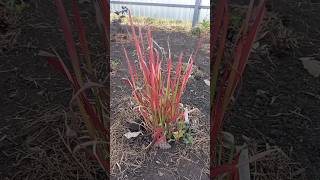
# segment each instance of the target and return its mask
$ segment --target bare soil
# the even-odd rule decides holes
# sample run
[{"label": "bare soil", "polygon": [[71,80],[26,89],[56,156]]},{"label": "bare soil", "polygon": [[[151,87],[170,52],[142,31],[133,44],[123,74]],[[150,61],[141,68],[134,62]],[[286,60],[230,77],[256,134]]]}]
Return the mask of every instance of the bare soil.
[{"label": "bare soil", "polygon": [[[12,28],[0,33],[11,32],[20,32],[17,36],[15,43],[11,46],[5,46],[1,47],[3,50],[0,55],[0,71],[1,75],[0,82],[0,107],[0,115],[1,119],[0,126],[0,167],[0,179],[50,179],[54,178],[69,179],[98,179],[105,178],[99,165],[94,161],[83,155],[83,152],[71,154],[69,147],[73,149],[80,142],[78,138],[68,137],[66,123],[74,130],[77,130],[78,137],[83,136],[79,131],[83,124],[77,120],[77,115],[71,116],[68,107],[72,92],[71,85],[63,76],[47,65],[46,59],[38,55],[40,51],[46,51],[52,53],[54,48],[64,60],[69,68],[70,65],[62,33],[56,12],[56,8],[53,1],[42,2],[35,0],[28,2],[29,7],[15,17],[12,13],[9,17],[16,18],[16,23],[6,26]],[[97,42],[98,32],[94,21],[90,21],[94,18],[94,10],[92,6],[82,5],[81,8],[86,23],[91,22],[88,27],[92,27],[89,32],[91,35],[90,41]],[[90,46],[93,50],[95,58],[94,64],[101,64],[101,58],[97,52],[98,43],[90,44]],[[2,5],[0,9],[3,10]]]},{"label": "bare soil", "polygon": [[[320,79],[309,74],[302,64],[300,57],[313,57],[317,60],[319,60],[320,35],[319,16],[317,15],[320,11],[319,3],[312,1],[289,1],[281,0],[279,1],[269,1],[268,8],[269,12],[267,17],[276,14],[280,19],[284,25],[281,31],[292,31],[292,33],[284,37],[276,36],[278,40],[274,46],[270,46],[268,55],[257,52],[253,52],[251,56],[241,84],[241,90],[228,118],[225,125],[225,129],[241,139],[242,135],[255,139],[261,143],[267,143],[278,146],[284,150],[293,159],[304,167],[306,174],[309,180],[319,179],[320,157],[319,150],[320,126],[319,122],[320,112],[320,101],[319,97],[320,91]],[[266,38],[260,42],[260,47],[269,43],[267,38],[271,36],[266,36]],[[293,40],[297,40],[298,47],[292,48],[288,48],[292,43]],[[234,3],[240,5],[248,2],[239,0]],[[267,31],[277,26],[270,26],[265,28]]]}]

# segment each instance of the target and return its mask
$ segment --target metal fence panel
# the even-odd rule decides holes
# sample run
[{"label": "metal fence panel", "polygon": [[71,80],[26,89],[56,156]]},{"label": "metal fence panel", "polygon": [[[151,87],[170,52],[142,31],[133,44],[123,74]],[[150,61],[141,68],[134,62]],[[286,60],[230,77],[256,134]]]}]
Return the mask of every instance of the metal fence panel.
[{"label": "metal fence panel", "polygon": [[[121,6],[125,6],[129,8],[132,12],[132,16],[142,16],[155,18],[175,20],[190,21],[192,22],[195,10],[194,9],[196,0],[122,0],[111,0],[111,11],[121,10]],[[197,19],[198,21],[209,20],[210,16],[210,10],[209,8],[210,4],[210,0],[201,0],[201,5],[199,11],[199,15]],[[185,6],[183,7],[175,7],[177,6]],[[152,4],[157,3],[156,6]]]}]

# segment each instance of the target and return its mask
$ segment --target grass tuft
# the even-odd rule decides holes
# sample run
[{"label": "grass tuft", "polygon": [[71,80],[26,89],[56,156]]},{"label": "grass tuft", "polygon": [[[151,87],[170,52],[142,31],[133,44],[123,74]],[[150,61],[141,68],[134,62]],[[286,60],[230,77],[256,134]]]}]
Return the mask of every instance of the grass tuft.
[{"label": "grass tuft", "polygon": [[[123,48],[129,69],[130,77],[129,83],[132,89],[132,94],[137,105],[137,109],[143,117],[145,127],[153,133],[154,143],[159,144],[160,142],[175,141],[184,138],[185,142],[190,142],[190,136],[188,133],[189,122],[186,116],[187,111],[181,107],[181,97],[186,87],[189,78],[191,74],[192,67],[199,50],[202,43],[200,40],[194,53],[189,58],[186,68],[183,69],[182,63],[184,58],[183,53],[180,54],[175,72],[172,65],[173,60],[171,54],[170,49],[167,57],[163,57],[167,60],[166,75],[163,71],[162,63],[163,65],[162,58],[158,50],[154,46],[154,42],[150,28],[147,31],[146,36],[148,44],[146,48],[144,44],[141,26],[137,34],[133,23],[133,19],[129,10],[129,22],[131,30],[132,39],[133,45],[134,43],[138,59],[139,72],[138,71],[130,58],[129,58],[127,50]],[[139,77],[138,72],[142,73],[142,77]]]},{"label": "grass tuft", "polygon": [[[75,28],[79,37],[79,47],[76,46],[76,43],[73,37],[72,27],[68,17],[62,0],[55,0],[58,15],[61,24],[63,35],[67,48],[68,55],[72,65],[72,70],[67,69],[67,68],[63,61],[55,51],[55,55],[49,54],[45,55],[47,58],[48,64],[54,67],[59,72],[63,74],[70,82],[73,88],[73,97],[69,103],[71,111],[73,112],[72,106],[75,101],[79,109],[82,119],[85,123],[88,133],[91,138],[91,141],[77,145],[82,149],[87,150],[86,148],[82,148],[84,144],[92,146],[91,155],[99,164],[101,168],[107,172],[109,169],[109,150],[107,144],[109,141],[108,118],[109,109],[105,104],[108,100],[109,96],[104,85],[98,82],[96,74],[93,69],[91,60],[89,47],[86,36],[85,27],[80,16],[80,9],[79,9],[77,0],[72,0],[72,11]],[[97,22],[100,26],[103,39],[106,57],[109,56],[108,45],[109,33],[109,29],[106,22],[109,22],[109,13],[108,2],[99,0],[94,2],[97,18]],[[94,104],[89,101],[89,96],[93,96]],[[78,54],[78,48],[80,49],[81,54]],[[84,62],[81,61],[83,58]]]},{"label": "grass tuft", "polygon": [[[211,46],[213,47],[211,51],[213,55],[211,64],[213,76],[211,80],[211,124],[212,128],[210,138],[211,136],[211,157],[220,157],[216,149],[217,145],[221,139],[221,131],[223,126],[223,122],[226,111],[232,100],[235,91],[241,78],[247,63],[250,52],[263,19],[266,10],[265,7],[265,0],[261,0],[258,7],[254,8],[254,0],[251,0],[248,8],[246,17],[242,24],[236,39],[231,57],[230,62],[224,69],[224,74],[220,75],[219,70],[223,62],[226,61],[226,46],[227,34],[230,21],[230,17],[228,3],[226,0],[219,0],[216,7],[216,13],[213,25],[213,33],[211,37]],[[211,173],[213,177],[218,177],[226,173],[231,173],[230,178],[235,179],[239,178],[238,169],[236,166],[239,156],[239,152],[235,152],[234,159],[231,163],[218,166],[216,166],[215,158],[211,161]]]}]

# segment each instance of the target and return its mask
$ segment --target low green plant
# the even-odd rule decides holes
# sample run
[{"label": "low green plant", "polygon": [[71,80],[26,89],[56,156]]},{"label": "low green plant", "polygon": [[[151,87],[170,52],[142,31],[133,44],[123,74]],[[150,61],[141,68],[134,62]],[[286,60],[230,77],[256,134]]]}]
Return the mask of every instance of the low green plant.
[{"label": "low green plant", "polygon": [[192,35],[199,36],[203,33],[208,33],[210,30],[210,21],[206,20],[203,20],[203,21],[196,26],[197,27],[192,28],[191,33]]},{"label": "low green plant", "polygon": [[[188,111],[183,108],[180,103],[182,95],[185,89],[192,70],[193,64],[200,47],[202,41],[199,41],[196,50],[189,58],[187,65],[185,69],[182,68],[183,54],[182,52],[178,59],[178,63],[174,72],[173,73],[172,58],[169,47],[168,57],[161,57],[160,53],[154,46],[151,30],[149,28],[146,34],[148,45],[145,47],[141,30],[141,26],[139,29],[139,34],[137,35],[129,10],[129,21],[133,43],[135,47],[138,59],[139,72],[138,73],[135,66],[129,58],[127,50],[123,48],[126,59],[128,64],[130,76],[131,77],[128,81],[132,89],[132,94],[137,106],[136,108],[143,117],[145,128],[154,133],[153,134],[154,142],[157,144],[162,142],[175,141],[182,139],[188,144],[192,141],[190,133],[189,122],[187,115]],[[163,63],[162,58],[166,59],[166,68],[162,67]],[[165,68],[167,72],[163,72]]]},{"label": "low green plant", "polygon": [[111,70],[116,70],[118,68],[120,64],[119,60],[114,59],[110,59],[110,62]]},{"label": "low green plant", "polygon": [[195,36],[199,36],[202,32],[201,28],[197,26],[197,27],[192,28],[191,33],[191,34]]},{"label": "low green plant", "polygon": [[27,8],[30,6],[28,4],[23,1],[25,0],[0,0],[0,4],[7,8],[9,10],[18,14],[19,14]]},{"label": "low green plant", "polygon": [[204,19],[200,24],[200,26],[204,29],[208,31],[210,28],[210,21]]}]

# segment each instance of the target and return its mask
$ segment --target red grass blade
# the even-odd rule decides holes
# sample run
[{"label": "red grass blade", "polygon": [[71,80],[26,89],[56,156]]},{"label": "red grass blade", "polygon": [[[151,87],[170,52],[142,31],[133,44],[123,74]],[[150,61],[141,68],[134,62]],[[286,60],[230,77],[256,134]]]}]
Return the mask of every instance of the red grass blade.
[{"label": "red grass blade", "polygon": [[174,82],[172,86],[172,88],[174,92],[171,93],[178,93],[176,92],[177,90],[178,83],[180,79],[181,70],[182,62],[183,54],[182,51],[178,59],[178,63],[176,69],[175,75]]},{"label": "red grass blade", "polygon": [[66,68],[64,64],[61,63],[57,57],[47,57],[47,61],[50,66],[51,66],[57,71],[65,76],[69,81],[73,83],[72,80],[70,73],[67,68]]},{"label": "red grass blade", "polygon": [[81,50],[84,56],[84,58],[86,62],[87,67],[90,73],[92,73],[92,66],[91,62],[89,49],[86,37],[86,35],[83,22],[82,21],[80,15],[80,11],[76,0],[72,0],[72,9],[73,11],[76,28],[79,34],[80,44]]},{"label": "red grass blade", "polygon": [[106,52],[110,51],[109,50],[109,43],[110,27],[109,29],[110,21],[110,4],[109,0],[96,0],[95,3],[96,12],[97,16],[98,23],[103,23],[99,25],[103,27],[104,34],[103,35],[103,41],[106,48]]},{"label": "red grass blade", "polygon": [[235,161],[234,159],[231,164],[226,164],[218,166],[213,169],[211,169],[211,174],[212,178],[218,177],[226,173],[230,173],[231,175],[231,180],[239,180],[238,173],[238,168],[237,166],[239,162],[239,153],[237,153],[235,157]]},{"label": "red grass blade", "polygon": [[78,59],[76,47],[72,37],[72,33],[70,24],[69,23],[67,15],[65,11],[64,6],[61,0],[55,0],[56,6],[57,6],[58,14],[60,19],[65,41],[67,46],[68,51],[71,61],[74,70],[78,81],[79,81],[80,84],[82,84],[82,80],[81,76],[80,69],[79,59]]},{"label": "red grass blade", "polygon": [[182,80],[181,87],[179,90],[176,100],[176,104],[178,104],[178,101],[179,103],[182,95],[182,91],[183,92],[186,86],[186,84],[191,74],[192,69],[193,65],[193,59],[188,66],[186,70],[186,72]]},{"label": "red grass blade", "polygon": [[[58,58],[51,57],[49,58],[48,59],[48,63],[54,67],[60,72],[67,76],[67,77],[70,76],[70,79],[68,78],[72,84],[75,91],[79,91],[80,89],[79,83],[78,82],[76,78],[70,74],[66,68],[65,68],[63,63],[62,65]],[[90,104],[89,101],[86,96],[82,93],[80,93],[79,96],[83,103],[84,103],[85,109],[90,117],[93,121],[93,123],[97,129],[98,129],[107,134],[108,131],[105,129],[101,123],[101,122]]]},{"label": "red grass blade", "polygon": [[167,80],[166,84],[167,82],[166,93],[167,98],[170,92],[171,75],[171,67],[172,63],[171,54],[169,50],[169,55],[167,69],[167,74],[168,72],[167,76]]},{"label": "red grass blade", "polygon": [[[251,11],[252,11],[253,1],[251,1],[246,20],[243,24],[239,33],[234,53],[233,62],[231,70],[226,71],[224,75],[221,83],[218,89],[218,93],[215,100],[211,113],[211,121],[212,129],[210,134],[211,136],[211,140],[210,144],[211,148],[211,156],[215,158],[215,150],[218,139],[219,132],[221,131],[223,124],[224,117],[227,107],[229,104],[240,79],[241,78],[245,67],[254,41],[265,12],[265,2],[266,1],[262,0],[257,10],[257,15],[252,26],[250,30],[249,27],[249,20],[252,16]],[[228,18],[225,16],[228,16],[227,5],[225,0],[218,1],[217,12],[217,18],[219,22],[215,22],[216,27],[219,31],[220,27],[220,21],[224,19],[223,23],[228,23]],[[223,34],[219,44],[218,53],[214,66],[214,73],[217,73],[218,69],[220,65],[225,45],[225,38],[227,25],[223,24],[222,27]],[[218,167],[211,167],[212,173],[213,176],[217,176],[228,171],[233,171],[233,167],[229,165]],[[213,34],[213,38],[214,42],[218,39],[218,31],[216,30]],[[233,172],[233,178],[237,178],[238,174]],[[222,12],[223,7],[221,6],[225,6],[225,13]],[[245,32],[249,29],[249,33]]]},{"label": "red grass blade", "polygon": [[251,30],[249,33],[248,37],[245,42],[243,46],[243,51],[240,58],[240,64],[238,70],[238,75],[234,84],[233,85],[231,92],[232,95],[234,92],[240,79],[241,79],[244,69],[246,65],[246,62],[249,56],[251,49],[252,46],[256,37],[258,30],[262,22],[262,20],[266,10],[265,7],[265,1],[262,1],[257,11],[258,13]]},{"label": "red grass blade", "polygon": [[148,29],[148,38],[149,52],[150,50],[149,55],[149,64],[151,65],[150,68],[155,68],[153,67],[152,67],[154,63],[154,55],[152,37],[151,31],[152,30]]},{"label": "red grass blade", "polygon": [[[73,77],[73,84],[74,88],[76,91],[80,89],[82,83],[82,79],[81,77],[79,60],[78,58],[75,44],[72,38],[71,28],[64,8],[63,4],[61,0],[55,0],[58,11],[59,16],[61,20],[61,23],[65,39],[67,46],[68,51],[73,67],[74,70],[76,74],[76,78]],[[84,104],[86,110],[88,114],[91,118],[93,122],[97,129],[99,129],[104,132],[107,130],[102,126],[101,122],[90,104],[87,98],[82,94],[81,99]]]},{"label": "red grass blade", "polygon": [[135,66],[131,64],[128,56],[127,50],[123,47],[123,51],[124,51],[128,66],[130,75],[131,77],[131,82],[134,90],[136,89],[135,82],[136,82],[135,79],[135,75],[133,71],[133,68],[131,67]]},{"label": "red grass blade", "polygon": [[[225,48],[226,39],[228,30],[229,20],[228,16],[226,15],[224,15],[223,18],[222,32],[222,36],[219,43],[218,52],[213,65],[213,77],[211,83],[212,98],[216,97],[215,96],[215,90],[218,77],[219,69],[219,68],[221,64]],[[228,7],[225,7],[220,9],[224,9],[224,14],[227,14],[228,14]]]},{"label": "red grass blade", "polygon": [[[260,27],[263,20],[263,18],[265,14],[266,10],[265,6],[266,2],[265,0],[262,0],[258,9],[256,10],[258,11],[257,16],[252,27],[250,32],[249,33],[248,37],[247,42],[245,45],[245,51],[242,55],[242,61],[245,61],[243,60],[248,59],[252,45],[253,45],[254,41],[256,38],[259,28]],[[245,66],[244,67],[244,62],[242,66],[240,66],[240,73],[242,74],[243,71]]]},{"label": "red grass blade", "polygon": [[130,24],[133,37],[134,42],[136,47],[138,58],[141,62],[142,58],[143,60],[142,53],[139,41],[138,40],[135,29],[133,23],[131,15],[131,13],[132,12],[128,11],[129,17],[129,24]]},{"label": "red grass blade", "polygon": [[142,32],[141,27],[139,27],[139,38],[140,42],[142,42],[141,44],[142,48],[142,53],[143,51],[142,55],[144,60],[145,58],[145,47],[144,46]]},{"label": "red grass blade", "polygon": [[85,92],[86,90],[94,88],[102,88],[106,87],[102,85],[94,82],[87,82],[76,92],[75,92],[71,99],[69,104],[70,104],[75,101],[75,100],[80,94]]},{"label": "red grass blade", "polygon": [[226,6],[227,8],[227,1],[225,0],[219,0],[216,7],[216,17],[213,24],[213,34],[212,34],[210,42],[213,43],[213,46],[211,47],[215,48],[216,46],[216,42],[218,38],[218,34],[220,31],[220,27],[223,21],[222,22],[224,15],[223,16],[225,8]]}]

